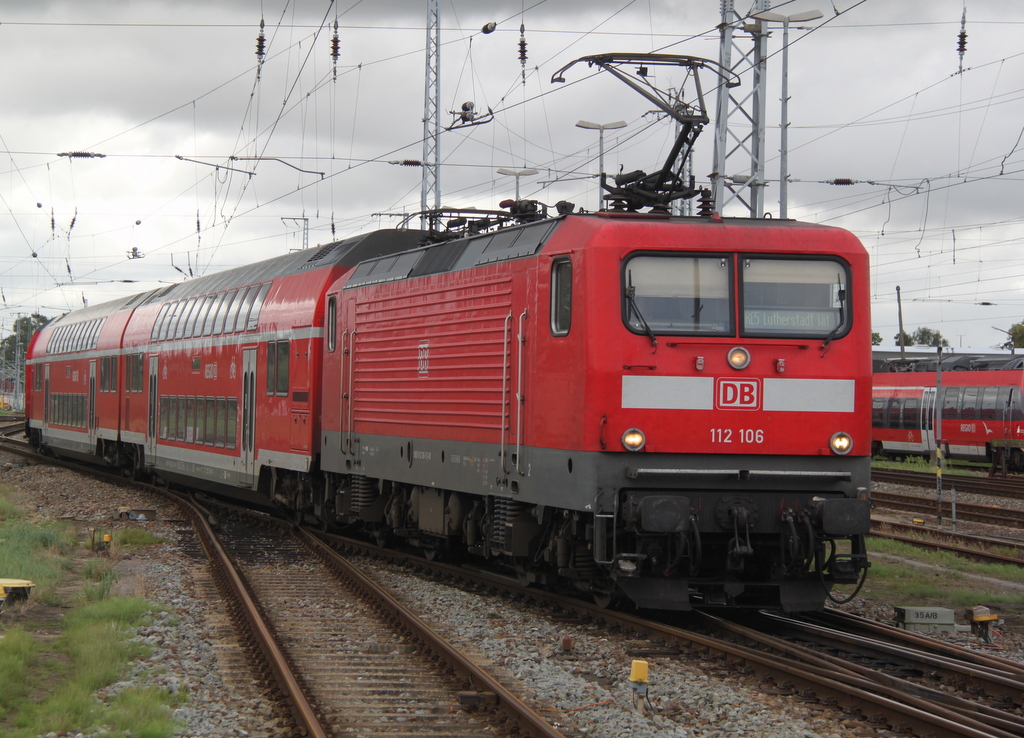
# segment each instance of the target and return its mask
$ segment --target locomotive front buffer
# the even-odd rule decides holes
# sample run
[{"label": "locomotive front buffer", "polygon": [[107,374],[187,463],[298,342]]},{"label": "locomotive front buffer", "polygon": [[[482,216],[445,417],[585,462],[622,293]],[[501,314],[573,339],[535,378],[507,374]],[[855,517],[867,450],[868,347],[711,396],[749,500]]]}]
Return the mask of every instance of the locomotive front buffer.
[{"label": "locomotive front buffer", "polygon": [[[866,495],[855,497],[822,493],[798,493],[762,490],[724,494],[719,489],[647,490],[620,490],[618,512],[595,515],[594,559],[606,564],[618,587],[640,607],[686,610],[696,606],[762,607],[773,602],[786,611],[817,609],[836,584],[858,584],[869,568],[864,539],[870,528],[870,503]],[[717,470],[715,475],[733,475]]]}]

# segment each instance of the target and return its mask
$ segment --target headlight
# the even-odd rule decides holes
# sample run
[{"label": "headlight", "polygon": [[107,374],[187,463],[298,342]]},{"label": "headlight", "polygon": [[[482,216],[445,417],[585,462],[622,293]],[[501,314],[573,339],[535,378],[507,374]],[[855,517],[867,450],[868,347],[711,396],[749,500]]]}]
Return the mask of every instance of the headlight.
[{"label": "headlight", "polygon": [[833,452],[838,455],[846,455],[852,450],[853,444],[852,436],[844,432],[837,432],[830,438],[830,447]]},{"label": "headlight", "polygon": [[750,362],[750,354],[744,347],[733,347],[728,354],[728,363],[735,369],[739,370],[745,368]]},{"label": "headlight", "polygon": [[645,436],[643,432],[635,428],[631,428],[624,433],[622,437],[622,443],[625,448],[630,451],[639,451],[645,446]]}]

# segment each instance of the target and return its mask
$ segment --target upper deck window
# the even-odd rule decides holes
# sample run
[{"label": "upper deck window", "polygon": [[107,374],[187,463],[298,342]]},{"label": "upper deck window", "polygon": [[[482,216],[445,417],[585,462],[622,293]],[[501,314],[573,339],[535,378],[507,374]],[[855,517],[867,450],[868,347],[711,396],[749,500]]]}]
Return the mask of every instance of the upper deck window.
[{"label": "upper deck window", "polygon": [[634,332],[642,334],[714,335],[729,335],[733,333],[733,311],[731,307],[732,259],[727,256],[695,256],[668,254],[664,255],[642,255],[631,258],[625,265],[623,313],[626,324]]},{"label": "upper deck window", "polygon": [[851,317],[847,300],[848,273],[845,265],[833,259],[771,259],[746,257],[741,260],[740,278],[742,299],[742,336],[757,336],[825,338],[841,336],[849,329]]}]

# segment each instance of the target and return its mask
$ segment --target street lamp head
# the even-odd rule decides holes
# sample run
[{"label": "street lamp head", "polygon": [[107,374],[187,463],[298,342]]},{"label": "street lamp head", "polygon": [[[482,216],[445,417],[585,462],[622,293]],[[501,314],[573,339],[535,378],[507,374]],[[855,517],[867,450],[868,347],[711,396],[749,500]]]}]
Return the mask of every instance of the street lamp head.
[{"label": "street lamp head", "polygon": [[626,127],[627,123],[624,121],[617,121],[604,124],[594,123],[589,121],[581,120],[576,123],[576,127],[579,127],[585,129],[602,131],[612,129],[620,129]]},{"label": "street lamp head", "polygon": [[497,169],[497,173],[504,175],[517,176],[515,177],[534,175],[540,173],[535,169],[521,169],[517,170],[504,168]]}]

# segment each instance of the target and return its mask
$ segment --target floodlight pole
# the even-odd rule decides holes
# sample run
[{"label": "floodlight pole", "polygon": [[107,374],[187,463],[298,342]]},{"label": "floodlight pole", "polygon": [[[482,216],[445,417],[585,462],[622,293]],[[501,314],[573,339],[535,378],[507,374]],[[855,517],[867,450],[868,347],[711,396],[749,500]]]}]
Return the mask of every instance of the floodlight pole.
[{"label": "floodlight pole", "polygon": [[497,171],[498,174],[506,175],[515,177],[515,200],[518,202],[520,198],[520,177],[538,174],[538,170],[534,169],[522,169],[516,170],[504,168],[499,168]]}]

